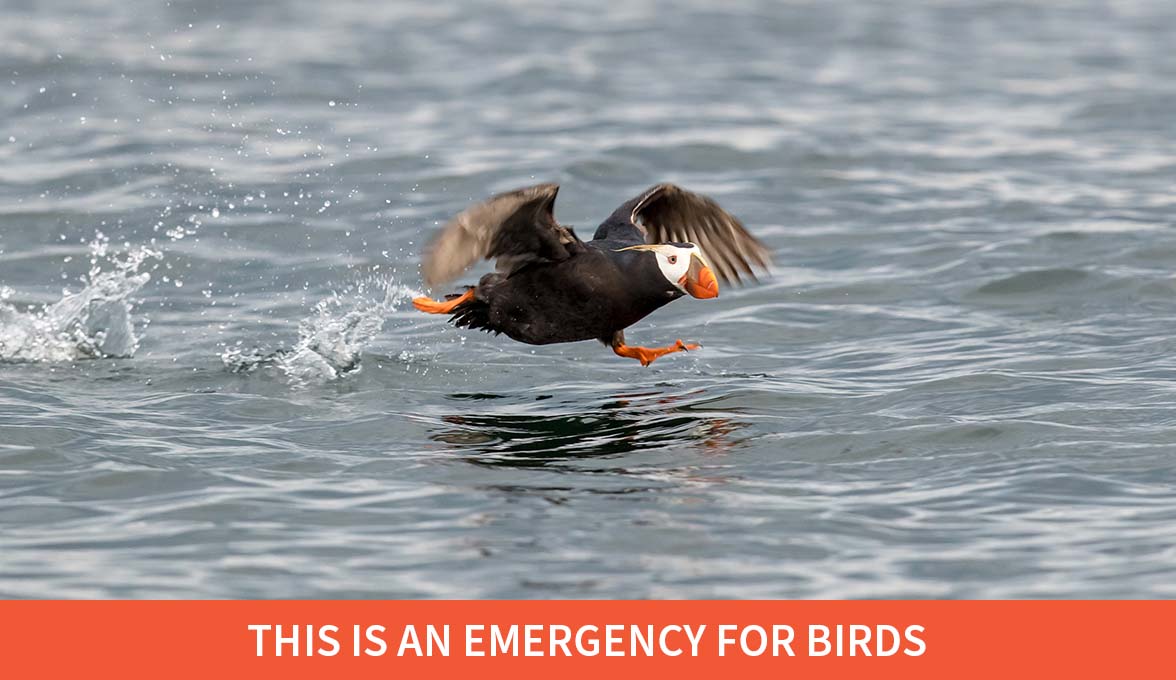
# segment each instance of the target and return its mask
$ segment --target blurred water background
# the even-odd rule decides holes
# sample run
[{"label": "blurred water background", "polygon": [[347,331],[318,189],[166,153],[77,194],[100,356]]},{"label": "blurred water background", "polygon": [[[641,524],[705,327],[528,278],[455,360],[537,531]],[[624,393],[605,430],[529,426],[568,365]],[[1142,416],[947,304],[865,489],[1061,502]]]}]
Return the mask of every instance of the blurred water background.
[{"label": "blurred water background", "polygon": [[[477,2],[0,0],[0,594],[7,597],[384,598],[823,597],[1170,597],[1176,595],[1176,231],[1172,228],[1176,163],[1176,4],[1159,0],[1043,3],[911,0],[896,2]],[[545,180],[562,183],[556,214],[586,235],[619,202],[664,179],[710,194],[751,226],[777,253],[775,277],[710,301],[680,300],[628,331],[631,342],[653,346],[682,338],[705,346],[642,369],[592,342],[536,348],[453,328],[404,304],[419,287],[418,250],[435,225],[487,194]]]}]

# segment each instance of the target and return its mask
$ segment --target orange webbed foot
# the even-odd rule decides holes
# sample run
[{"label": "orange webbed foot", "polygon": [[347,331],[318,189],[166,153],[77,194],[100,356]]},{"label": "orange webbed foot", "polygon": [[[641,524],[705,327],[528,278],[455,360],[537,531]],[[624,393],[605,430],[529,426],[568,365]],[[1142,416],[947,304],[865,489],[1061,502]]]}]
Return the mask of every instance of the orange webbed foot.
[{"label": "orange webbed foot", "polygon": [[674,345],[657,348],[648,348],[636,346],[628,346],[620,342],[612,346],[615,353],[619,356],[638,359],[643,366],[648,366],[656,359],[667,354],[700,349],[700,345],[692,343],[684,343],[680,338]]},{"label": "orange webbed foot", "polygon": [[459,305],[474,298],[474,294],[472,288],[459,296],[444,302],[435,301],[425,296],[417,297],[412,300],[413,306],[420,311],[432,314],[450,314]]}]

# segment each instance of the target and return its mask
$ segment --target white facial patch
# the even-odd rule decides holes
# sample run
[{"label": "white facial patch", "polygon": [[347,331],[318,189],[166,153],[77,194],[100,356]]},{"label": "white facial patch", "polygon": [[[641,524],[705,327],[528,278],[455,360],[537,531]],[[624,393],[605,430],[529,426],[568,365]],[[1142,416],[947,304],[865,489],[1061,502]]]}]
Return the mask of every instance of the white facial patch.
[{"label": "white facial patch", "polygon": [[680,290],[686,292],[682,282],[690,267],[692,253],[697,252],[696,247],[692,244],[686,244],[679,246],[664,244],[659,244],[650,249],[655,253],[660,271],[667,280]]}]

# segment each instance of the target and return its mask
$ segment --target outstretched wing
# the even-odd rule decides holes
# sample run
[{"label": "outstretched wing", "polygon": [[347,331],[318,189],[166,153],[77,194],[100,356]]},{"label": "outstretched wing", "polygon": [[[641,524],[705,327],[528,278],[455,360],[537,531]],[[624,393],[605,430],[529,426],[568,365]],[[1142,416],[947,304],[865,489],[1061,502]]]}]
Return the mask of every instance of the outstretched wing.
[{"label": "outstretched wing", "polygon": [[569,258],[579,241],[571,230],[558,224],[553,215],[553,204],[559,188],[557,184],[542,184],[497,195],[460,213],[441,230],[427,248],[423,259],[422,270],[426,285],[433,287],[450,281],[479,259],[495,259],[497,270],[509,274],[528,263],[544,261],[560,261]]},{"label": "outstretched wing", "polygon": [[708,197],[688,191],[674,184],[664,183],[653,187],[636,200],[629,219],[644,232],[646,243],[688,242],[697,245],[719,279],[725,283],[740,283],[743,275],[755,280],[754,268],[765,270],[770,266],[771,252],[765,245],[748,232],[741,222]]}]

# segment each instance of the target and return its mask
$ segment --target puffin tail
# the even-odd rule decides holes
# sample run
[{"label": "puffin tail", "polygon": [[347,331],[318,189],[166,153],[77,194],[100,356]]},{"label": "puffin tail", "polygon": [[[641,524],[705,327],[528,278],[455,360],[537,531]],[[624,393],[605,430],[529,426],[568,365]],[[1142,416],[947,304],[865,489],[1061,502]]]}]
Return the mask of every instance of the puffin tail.
[{"label": "puffin tail", "polygon": [[504,331],[491,320],[491,307],[489,300],[495,296],[496,289],[506,278],[498,272],[492,272],[483,276],[479,281],[476,287],[476,296],[473,289],[469,290],[470,297],[463,301],[453,309],[451,321],[456,327],[474,329],[496,334],[500,334]]},{"label": "puffin tail", "polygon": [[487,332],[502,333],[499,329],[493,326],[490,319],[490,305],[486,302],[472,297],[454,308],[451,321],[456,327],[482,330]]},{"label": "puffin tail", "polygon": [[460,328],[470,328],[498,334],[504,332],[491,321],[491,308],[487,300],[493,293],[495,287],[504,279],[499,273],[491,273],[482,277],[477,286],[467,286],[461,294],[448,295],[445,302],[438,302],[426,297],[415,298],[412,303],[418,310],[430,313],[451,315],[450,322]]},{"label": "puffin tail", "polygon": [[424,296],[413,299],[413,306],[420,311],[433,314],[452,314],[450,321],[458,327],[484,330],[490,332],[501,333],[499,329],[493,327],[490,320],[490,307],[488,303],[476,297],[474,287],[470,286],[463,293],[447,295],[444,302],[436,301]]}]

